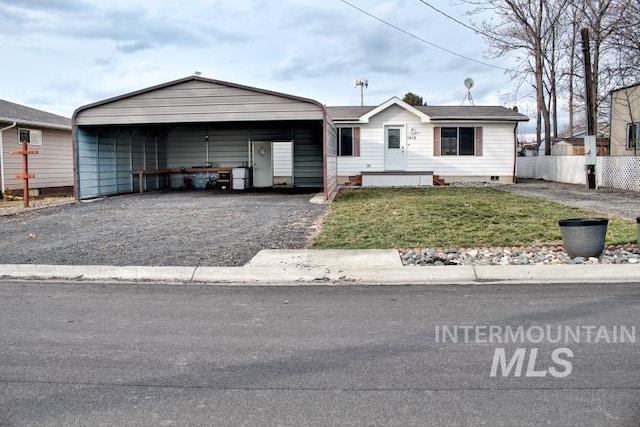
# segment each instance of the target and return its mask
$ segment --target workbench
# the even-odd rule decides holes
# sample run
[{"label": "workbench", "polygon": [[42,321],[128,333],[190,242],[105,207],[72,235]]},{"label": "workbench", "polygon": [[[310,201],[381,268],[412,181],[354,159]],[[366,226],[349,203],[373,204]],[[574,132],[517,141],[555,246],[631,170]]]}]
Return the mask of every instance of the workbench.
[{"label": "workbench", "polygon": [[229,190],[232,188],[233,179],[231,167],[193,167],[189,168],[174,168],[155,170],[148,170],[134,171],[133,174],[138,176],[139,180],[139,193],[144,193],[144,177],[148,175],[166,175],[168,179],[169,190],[172,188],[172,184],[171,175],[176,174],[191,174],[205,172],[210,172],[222,174],[228,174],[229,178],[217,180],[220,183],[226,183]]}]

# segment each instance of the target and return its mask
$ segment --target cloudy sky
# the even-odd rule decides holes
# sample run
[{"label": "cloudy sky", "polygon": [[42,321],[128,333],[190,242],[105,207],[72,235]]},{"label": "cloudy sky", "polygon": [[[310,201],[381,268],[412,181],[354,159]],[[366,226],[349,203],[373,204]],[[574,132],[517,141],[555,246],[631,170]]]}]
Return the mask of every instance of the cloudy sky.
[{"label": "cloudy sky", "polygon": [[[382,23],[340,0],[23,0],[0,0],[0,33],[3,49],[0,85],[0,98],[70,117],[77,107],[96,101],[201,72],[202,76],[312,98],[328,105],[360,105],[360,91],[353,86],[355,78],[368,79],[369,87],[365,91],[365,104],[378,105],[393,96],[401,97],[409,91],[419,94],[431,105],[459,105],[465,97],[464,79],[471,76],[476,83],[471,93],[477,105],[519,105],[522,112],[528,113],[527,105],[532,103],[530,90],[525,85],[514,95],[516,83],[501,69],[469,60],[433,47],[428,42],[496,67],[511,68],[516,65],[511,57],[488,58],[485,42],[480,36],[436,12],[419,0],[348,0],[352,5],[411,34],[406,34]],[[486,17],[466,14],[470,10],[459,1],[429,0],[429,4],[464,22],[479,21]]]}]

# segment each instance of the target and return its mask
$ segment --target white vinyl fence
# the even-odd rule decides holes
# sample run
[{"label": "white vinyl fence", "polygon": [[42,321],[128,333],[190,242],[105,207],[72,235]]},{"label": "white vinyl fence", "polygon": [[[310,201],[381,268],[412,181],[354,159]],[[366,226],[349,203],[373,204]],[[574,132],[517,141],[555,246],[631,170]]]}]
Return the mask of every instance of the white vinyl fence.
[{"label": "white vinyl fence", "polygon": [[[585,170],[585,158],[581,156],[536,156],[532,157],[517,157],[516,166],[516,173],[518,178],[526,178],[541,179],[549,181],[577,184],[582,184],[586,183]],[[628,190],[640,191],[640,156],[598,156],[596,170],[596,182],[598,187],[605,187]]]}]

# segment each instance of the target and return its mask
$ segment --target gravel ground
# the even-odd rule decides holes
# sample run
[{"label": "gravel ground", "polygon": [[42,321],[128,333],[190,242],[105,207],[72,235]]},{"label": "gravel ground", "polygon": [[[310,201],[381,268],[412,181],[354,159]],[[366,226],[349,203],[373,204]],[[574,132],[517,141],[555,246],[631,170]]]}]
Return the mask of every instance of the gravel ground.
[{"label": "gravel ground", "polygon": [[106,198],[93,202],[54,207],[0,217],[0,263],[96,265],[120,265],[233,266],[244,265],[261,249],[306,247],[318,221],[326,211],[326,206],[309,204],[312,194],[228,193],[198,191],[192,192],[149,193]]},{"label": "gravel ground", "polygon": [[608,215],[612,215],[627,219],[633,220],[640,215],[640,192],[628,191],[606,188],[591,190],[586,189],[584,185],[568,184],[529,179],[518,179],[518,183],[514,185],[505,185],[497,187],[498,189],[522,195],[540,198],[568,205],[591,210]]}]

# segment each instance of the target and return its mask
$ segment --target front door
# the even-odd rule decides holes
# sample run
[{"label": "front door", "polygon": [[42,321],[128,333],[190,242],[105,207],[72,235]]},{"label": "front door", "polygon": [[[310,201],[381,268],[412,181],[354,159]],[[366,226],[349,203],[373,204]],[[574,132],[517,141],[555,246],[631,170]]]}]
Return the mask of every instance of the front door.
[{"label": "front door", "polygon": [[387,126],[385,129],[385,170],[392,171],[401,171],[405,169],[405,145],[403,139],[403,134],[404,128],[401,126]]},{"label": "front door", "polygon": [[252,142],[253,174],[253,187],[273,187],[273,172],[272,149],[272,142]]}]

